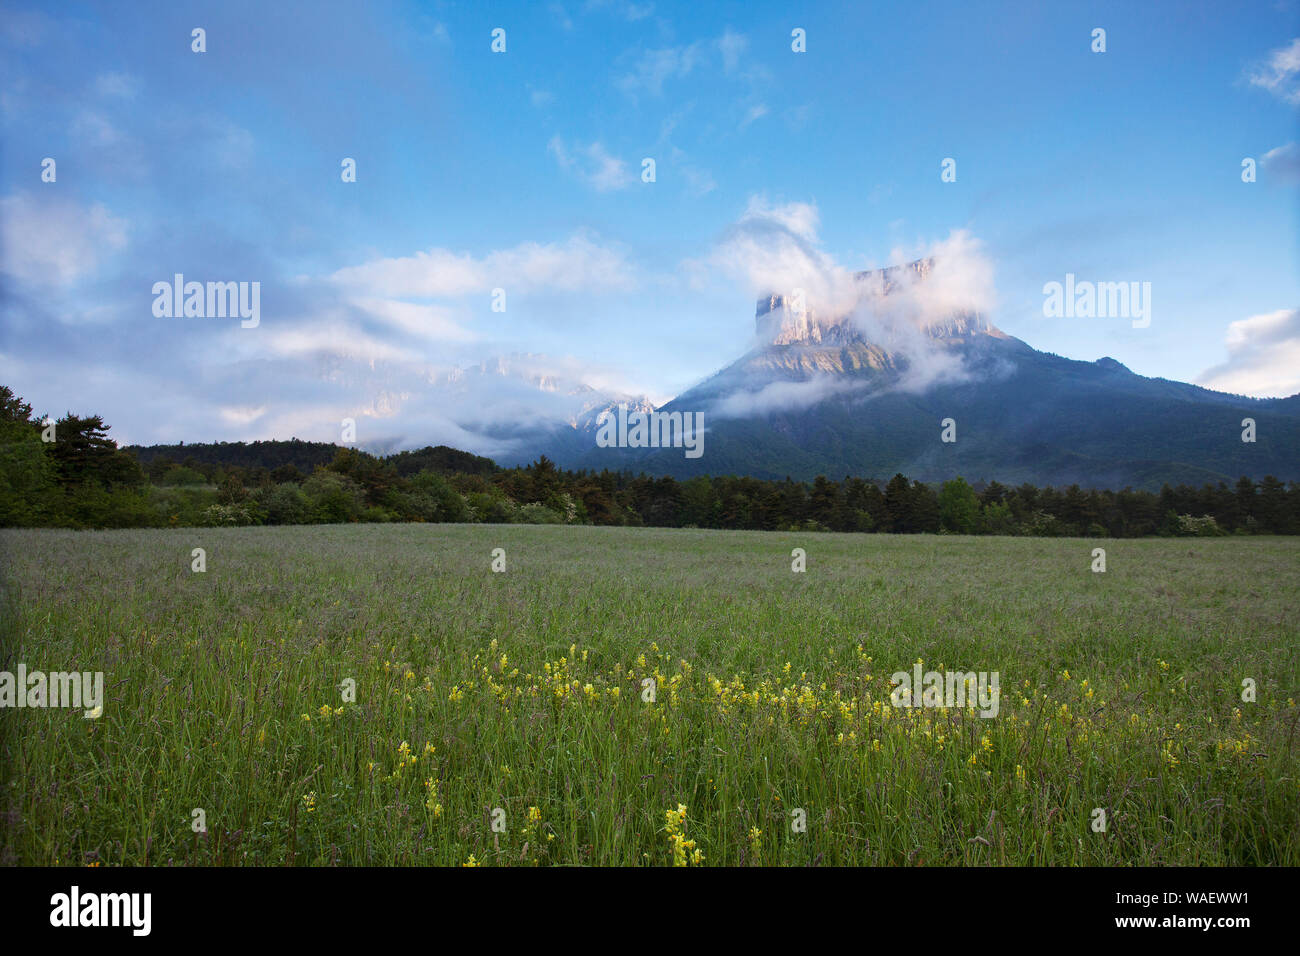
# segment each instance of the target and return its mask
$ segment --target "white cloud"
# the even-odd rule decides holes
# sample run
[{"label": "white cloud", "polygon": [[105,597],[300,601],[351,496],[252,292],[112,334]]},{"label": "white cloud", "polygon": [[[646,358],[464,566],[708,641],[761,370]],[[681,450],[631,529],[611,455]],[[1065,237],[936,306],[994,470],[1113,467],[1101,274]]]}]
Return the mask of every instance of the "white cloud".
[{"label": "white cloud", "polygon": [[476,335],[455,322],[450,311],[444,307],[406,302],[395,299],[363,296],[351,299],[351,303],[371,317],[397,330],[412,336],[430,340],[467,342],[475,339]]},{"label": "white cloud", "polygon": [[269,328],[254,341],[246,338],[238,340],[238,344],[248,341],[258,354],[300,358],[315,356],[328,356],[337,359],[351,359],[373,366],[378,362],[410,362],[419,360],[419,355],[367,334],[350,324],[340,321],[327,321],[285,328]]},{"label": "white cloud", "polygon": [[801,239],[811,242],[817,241],[817,232],[820,223],[819,212],[814,204],[797,202],[776,205],[770,204],[764,196],[752,196],[738,223],[741,226],[762,224],[766,221],[774,222]]},{"label": "white cloud", "polygon": [[768,107],[764,103],[759,103],[749,108],[740,124],[740,128],[743,129],[764,116],[768,115],[769,111]]},{"label": "white cloud", "polygon": [[618,82],[621,89],[634,96],[638,91],[646,91],[656,96],[662,95],[664,83],[670,79],[687,77],[701,60],[699,42],[687,46],[644,51],[631,72],[623,76]]},{"label": "white cloud", "polygon": [[78,141],[96,149],[119,146],[124,140],[123,134],[102,114],[84,109],[74,118],[70,132]]},{"label": "white cloud", "polygon": [[330,279],[342,285],[403,296],[456,297],[491,288],[483,262],[468,254],[456,254],[444,249],[435,248],[406,257],[377,259],[357,266],[346,267],[333,273]]},{"label": "white cloud", "polygon": [[782,381],[770,382],[755,390],[738,389],[721,397],[710,406],[709,413],[720,418],[743,418],[769,414],[780,411],[802,410],[831,398],[863,392],[869,387],[866,381],[827,375],[816,375],[804,381]]},{"label": "white cloud", "polygon": [[218,412],[223,421],[233,425],[246,426],[264,415],[267,409],[266,405],[259,406],[222,406],[218,408]]},{"label": "white cloud", "polygon": [[733,73],[741,64],[748,47],[748,38],[727,28],[717,42],[723,58],[724,69],[728,73]]},{"label": "white cloud", "polygon": [[118,72],[109,72],[97,76],[94,84],[95,92],[102,97],[115,97],[127,99],[132,99],[137,95],[140,85],[138,80],[129,74]]},{"label": "white cloud", "polygon": [[746,295],[752,298],[778,291],[790,294],[790,290],[803,289],[809,308],[821,312],[843,315],[851,309],[856,299],[851,273],[821,250],[817,235],[819,221],[817,208],[812,204],[796,202],[772,204],[763,196],[753,196],[737,222],[727,230],[722,239],[704,260],[686,262],[685,267],[699,285],[710,286],[719,274],[741,284]]},{"label": "white cloud", "polygon": [[67,199],[46,195],[35,196],[20,192],[0,200],[0,246],[4,251],[0,269],[18,279],[38,285],[67,286],[95,271],[107,252],[123,249],[127,243],[127,222],[113,215],[100,203],[85,207]]},{"label": "white cloud", "polygon": [[892,264],[899,265],[921,258],[933,259],[932,271],[924,281],[915,281],[891,295],[891,299],[909,305],[922,325],[945,318],[957,312],[972,311],[986,314],[995,310],[997,300],[992,263],[984,253],[983,244],[964,230],[954,230],[948,237],[918,249],[895,249],[891,257]]},{"label": "white cloud", "polygon": [[[841,317],[860,310],[864,299],[880,292],[856,279],[856,271],[840,263],[821,249],[817,206],[802,202],[772,203],[762,196],[753,196],[738,221],[730,228],[705,262],[707,266],[744,282],[749,295],[788,294],[802,288],[808,309],[827,317]],[[891,253],[890,265],[900,265],[927,257],[935,261],[927,281],[910,282],[910,273],[904,273],[887,298],[890,313],[907,317],[918,327],[960,311],[990,312],[996,304],[992,265],[978,240],[959,229],[945,239],[911,249],[897,248]]]},{"label": "white cloud", "polygon": [[588,292],[613,290],[630,291],[636,284],[633,266],[627,260],[621,250],[600,245],[579,234],[562,243],[525,242],[508,250],[491,253],[485,260],[486,271],[499,281],[494,284],[503,286],[510,285],[530,290],[570,292]]},{"label": "white cloud", "polygon": [[[697,41],[688,45],[641,51],[631,70],[618,80],[618,86],[632,97],[643,91],[660,97],[669,81],[683,79],[699,68],[708,67],[715,69],[720,58],[724,76],[749,84],[751,95],[757,94],[755,85],[770,78],[769,70],[749,57],[749,38],[727,27],[719,38],[709,41]],[[758,107],[765,113],[767,107]]]},{"label": "white cloud", "polygon": [[1281,182],[1300,182],[1300,146],[1294,143],[1289,143],[1270,150],[1262,157],[1260,164],[1261,168],[1269,178],[1273,178]]},{"label": "white cloud", "polygon": [[715,189],[717,185],[712,175],[708,171],[689,165],[681,165],[679,170],[691,194],[697,197],[705,195]]},{"label": "white cloud", "polygon": [[[946,238],[915,249],[894,249],[889,264],[902,265],[922,258],[933,260],[928,276],[919,280],[910,270],[898,270],[887,291],[878,275],[867,281],[823,250],[818,236],[819,218],[816,206],[802,202],[772,203],[757,195],[707,258],[683,264],[688,274],[694,273],[697,287],[712,288],[720,276],[738,283],[754,298],[776,293],[785,297],[792,312],[779,320],[779,330],[766,323],[763,328],[784,343],[805,341],[814,327],[851,326],[863,339],[901,357],[897,388],[918,391],[937,383],[968,380],[973,374],[964,364],[960,353],[947,348],[937,336],[960,334],[953,320],[964,319],[968,329],[970,313],[985,315],[997,305],[992,266],[979,241],[960,229]],[[718,408],[730,414],[793,406],[819,400],[826,383],[811,382],[796,388],[768,388],[759,393],[736,394]],[[800,292],[805,311],[794,312]],[[768,344],[775,339],[765,338],[759,344]]]},{"label": "white cloud", "polygon": [[594,189],[601,192],[624,188],[634,181],[624,161],[610,155],[598,141],[585,146],[575,145],[571,151],[557,134],[549,142],[548,147],[562,169],[571,172]]},{"label": "white cloud", "polygon": [[407,297],[445,298],[487,293],[498,287],[513,291],[583,292],[633,289],[636,284],[634,270],[620,249],[604,246],[583,235],[576,235],[561,243],[524,242],[510,249],[494,251],[481,258],[437,248],[404,257],[379,259],[339,270],[330,277],[335,283],[382,298]]},{"label": "white cloud", "polygon": [[1266,62],[1248,71],[1248,80],[1252,85],[1261,87],[1289,104],[1300,105],[1300,37],[1294,39],[1287,45],[1271,52]]},{"label": "white cloud", "polygon": [[1228,360],[1201,373],[1195,383],[1219,391],[1255,397],[1286,397],[1300,392],[1300,309],[1285,309],[1246,318],[1230,323],[1225,339]]},{"label": "white cloud", "polygon": [[220,165],[238,169],[246,167],[252,163],[255,151],[255,141],[253,135],[248,130],[227,122],[214,122],[210,131],[211,142],[207,149]]},{"label": "white cloud", "polygon": [[635,22],[649,16],[654,10],[653,3],[637,3],[632,0],[587,0],[586,8],[590,10],[608,10],[630,22]]},{"label": "white cloud", "polygon": [[[515,449],[534,443],[546,430],[564,427],[610,397],[637,400],[616,385],[622,380],[614,370],[593,368],[577,360],[514,354],[467,365],[436,364],[395,355],[368,355],[364,342],[347,330],[332,326],[317,335],[278,336],[273,350],[262,347],[243,364],[217,367],[205,379],[205,390],[240,393],[245,402],[226,406],[204,406],[203,418],[223,423],[222,435],[248,440],[291,436],[336,442],[341,418],[357,419],[359,445],[375,451],[443,444],[508,460]],[[584,383],[602,387],[602,380],[616,387],[607,395],[591,391]],[[304,346],[296,352],[282,347],[293,340]]]}]

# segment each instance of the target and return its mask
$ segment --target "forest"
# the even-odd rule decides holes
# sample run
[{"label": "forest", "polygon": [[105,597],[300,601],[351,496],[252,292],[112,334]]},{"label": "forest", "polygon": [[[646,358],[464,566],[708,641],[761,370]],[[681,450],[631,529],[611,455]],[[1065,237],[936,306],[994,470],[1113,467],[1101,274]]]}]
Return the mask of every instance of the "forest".
[{"label": "forest", "polygon": [[102,417],[69,414],[57,420],[39,416],[7,386],[0,386],[0,527],[119,528],[381,522],[535,523],[869,533],[934,533],[1083,537],[1203,536],[1300,533],[1300,483],[1271,478],[1163,488],[1158,492],[1004,485],[955,477],[936,486],[904,477],[817,477],[813,482],[771,481],[735,476],[704,476],[683,481],[621,471],[562,470],[544,456],[525,467],[501,468],[489,459],[440,445],[380,457],[355,448],[298,440],[118,447]]}]

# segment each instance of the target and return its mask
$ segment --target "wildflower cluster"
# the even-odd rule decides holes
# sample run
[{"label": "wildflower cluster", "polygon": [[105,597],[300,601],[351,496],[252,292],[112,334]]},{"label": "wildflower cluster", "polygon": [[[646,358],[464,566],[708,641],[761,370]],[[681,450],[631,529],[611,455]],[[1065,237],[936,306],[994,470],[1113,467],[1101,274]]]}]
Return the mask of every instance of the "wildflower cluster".
[{"label": "wildflower cluster", "polygon": [[676,867],[685,867],[689,864],[700,866],[704,860],[702,851],[696,847],[696,841],[686,838],[685,831],[687,808],[684,804],[679,804],[675,810],[665,810],[666,824],[666,833],[671,853],[672,865]]}]

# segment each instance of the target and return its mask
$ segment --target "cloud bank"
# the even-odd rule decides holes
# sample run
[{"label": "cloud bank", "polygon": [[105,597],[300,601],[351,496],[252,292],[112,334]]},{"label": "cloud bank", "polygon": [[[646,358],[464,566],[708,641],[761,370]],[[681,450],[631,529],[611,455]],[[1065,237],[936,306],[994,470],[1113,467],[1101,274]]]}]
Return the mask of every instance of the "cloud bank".
[{"label": "cloud bank", "polygon": [[1218,391],[1254,397],[1285,397],[1300,393],[1300,309],[1283,309],[1231,322],[1224,341],[1229,355],[1226,361],[1202,372],[1196,379],[1196,384]]},{"label": "cloud bank", "polygon": [[[976,315],[988,315],[997,305],[993,268],[980,240],[959,229],[944,239],[892,251],[887,265],[900,267],[922,258],[933,261],[928,275],[923,279],[904,267],[890,274],[888,288],[880,269],[850,268],[825,251],[819,238],[820,218],[817,207],[807,202],[775,203],[756,195],[706,258],[686,263],[686,271],[699,286],[724,275],[751,301],[777,294],[787,303],[779,343],[815,347],[832,327],[851,330],[853,337],[884,349],[895,358],[899,371],[891,386],[916,392],[937,384],[970,380],[976,374],[943,339],[974,324]],[[807,383],[774,385],[738,392],[719,405],[718,414],[760,414],[784,408],[805,407],[827,397],[863,388],[814,376]],[[762,349],[773,342],[761,336],[754,345]]]},{"label": "cloud bank", "polygon": [[1300,37],[1296,37],[1289,44],[1271,52],[1263,63],[1254,67],[1247,72],[1247,78],[1251,85],[1262,88],[1287,103],[1293,105],[1300,105]]}]

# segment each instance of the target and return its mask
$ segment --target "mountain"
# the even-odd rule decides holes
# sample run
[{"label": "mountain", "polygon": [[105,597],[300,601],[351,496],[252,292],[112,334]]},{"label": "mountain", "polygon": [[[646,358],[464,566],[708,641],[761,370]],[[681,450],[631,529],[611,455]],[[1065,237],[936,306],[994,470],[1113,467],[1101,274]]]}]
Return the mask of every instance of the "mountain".
[{"label": "mountain", "polygon": [[[857,476],[887,478],[898,472],[930,483],[951,478],[1120,489],[1235,480],[1242,475],[1300,481],[1300,395],[1282,399],[1254,399],[1220,393],[1188,384],[1137,375],[1110,356],[1086,363],[1039,351],[994,327],[983,314],[948,301],[933,285],[934,261],[922,261],[855,275],[857,300],[839,313],[819,315],[778,294],[757,301],[755,346],[739,359],[660,408],[661,412],[702,412],[707,429],[702,457],[687,459],[681,449],[596,448],[594,414],[554,437],[546,453],[565,467],[628,469],[684,479],[699,474],[739,474],[771,479]],[[1242,442],[1243,418],[1256,420],[1256,442]],[[955,421],[955,442],[941,441],[944,419]]]},{"label": "mountain", "polygon": [[[599,417],[621,406],[647,412],[655,410],[652,402],[645,397],[597,388],[581,380],[580,374],[548,356],[525,353],[514,353],[446,371],[428,381],[427,394],[452,410],[457,424],[465,430],[465,437],[452,441],[464,441],[471,436],[476,447],[503,465],[525,465],[544,454],[555,460],[572,460],[595,447],[594,435]],[[429,436],[418,434],[369,445],[369,450],[381,453],[419,447]]]}]

